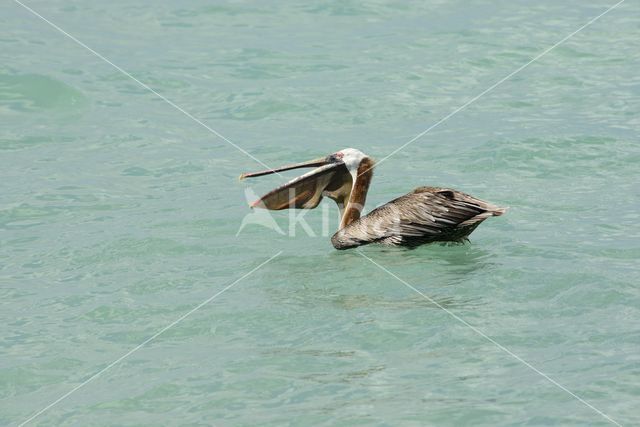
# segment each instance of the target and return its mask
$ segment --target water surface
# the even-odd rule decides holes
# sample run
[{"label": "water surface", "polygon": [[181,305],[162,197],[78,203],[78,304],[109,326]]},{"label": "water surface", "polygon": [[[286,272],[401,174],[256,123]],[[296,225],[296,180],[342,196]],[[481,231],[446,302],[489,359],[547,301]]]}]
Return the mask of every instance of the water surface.
[{"label": "water surface", "polygon": [[[18,5],[7,1],[0,6],[0,277],[1,285],[0,368],[0,424],[17,425],[282,249],[284,253],[37,418],[33,425],[476,425],[610,425],[607,420],[355,252],[336,252],[322,231],[325,212],[316,209],[304,216],[314,236],[298,226],[290,238],[288,212],[273,215],[285,234],[251,223],[237,233],[248,210],[244,192],[261,194],[283,181],[275,176],[240,184],[237,175],[263,167]],[[369,196],[370,209],[421,185],[448,185],[511,208],[507,215],[484,222],[465,247],[423,247],[413,251],[368,247],[363,253],[623,425],[640,424],[640,269],[640,152],[639,3],[628,1],[379,166]],[[29,1],[35,10],[270,166],[313,158],[352,146],[380,159],[606,9],[611,4],[543,1],[315,2],[71,2]],[[336,225],[337,208],[329,206],[331,228]]]}]

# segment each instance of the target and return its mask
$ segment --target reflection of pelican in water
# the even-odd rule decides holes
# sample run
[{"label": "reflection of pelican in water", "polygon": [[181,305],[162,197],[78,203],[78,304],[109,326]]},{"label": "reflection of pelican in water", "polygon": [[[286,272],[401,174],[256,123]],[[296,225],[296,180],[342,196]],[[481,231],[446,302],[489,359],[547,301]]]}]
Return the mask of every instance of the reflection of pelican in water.
[{"label": "reflection of pelican in water", "polygon": [[312,209],[316,207],[324,195],[337,202],[341,215],[340,229],[330,238],[335,249],[347,249],[371,243],[412,247],[432,242],[462,242],[483,221],[488,217],[501,215],[507,210],[453,189],[430,187],[418,187],[412,192],[393,200],[364,216],[360,216],[372,178],[374,163],[372,159],[356,149],[348,148],[325,157],[310,161],[259,172],[242,174],[240,178],[255,177],[298,168],[311,167],[315,169],[271,191],[252,204],[253,207],[277,210],[292,208]]}]

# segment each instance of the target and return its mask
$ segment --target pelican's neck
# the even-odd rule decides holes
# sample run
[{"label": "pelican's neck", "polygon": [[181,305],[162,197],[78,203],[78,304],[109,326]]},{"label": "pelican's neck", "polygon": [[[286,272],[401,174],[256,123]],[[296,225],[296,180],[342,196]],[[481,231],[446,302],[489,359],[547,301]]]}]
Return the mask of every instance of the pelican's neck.
[{"label": "pelican's neck", "polygon": [[359,219],[364,208],[367,194],[373,175],[373,169],[374,163],[372,159],[365,157],[359,164],[357,170],[351,172],[353,179],[353,185],[347,201],[343,211],[339,229],[344,228],[352,222]]}]

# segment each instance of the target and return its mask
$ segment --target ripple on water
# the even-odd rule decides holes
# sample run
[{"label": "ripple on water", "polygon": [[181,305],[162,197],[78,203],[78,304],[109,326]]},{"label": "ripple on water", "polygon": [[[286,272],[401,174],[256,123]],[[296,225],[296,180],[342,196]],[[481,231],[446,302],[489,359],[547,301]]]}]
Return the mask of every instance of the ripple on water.
[{"label": "ripple on water", "polygon": [[461,159],[465,164],[472,165],[473,169],[493,172],[497,170],[513,170],[528,176],[547,179],[551,177],[558,178],[588,174],[603,176],[614,173],[618,173],[620,167],[628,167],[640,159],[640,150],[633,144],[611,138],[604,138],[592,136],[581,136],[570,138],[552,138],[548,139],[530,138],[520,140],[500,141],[495,140],[486,142],[481,146],[460,155]]},{"label": "ripple on water", "polygon": [[69,143],[75,141],[75,138],[56,135],[55,137],[50,136],[34,135],[26,135],[17,137],[0,138],[0,151],[6,150],[7,151],[12,151],[33,148],[56,143]]},{"label": "ripple on water", "polygon": [[80,110],[88,104],[87,98],[77,89],[63,82],[46,75],[32,74],[0,74],[0,106],[18,112],[33,112],[42,111],[71,112]]}]

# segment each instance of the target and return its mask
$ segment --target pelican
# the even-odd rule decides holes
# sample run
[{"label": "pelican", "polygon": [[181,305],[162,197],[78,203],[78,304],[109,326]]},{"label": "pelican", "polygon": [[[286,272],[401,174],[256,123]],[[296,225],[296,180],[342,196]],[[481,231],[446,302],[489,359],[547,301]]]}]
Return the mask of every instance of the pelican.
[{"label": "pelican", "polygon": [[289,208],[310,209],[316,208],[324,196],[329,197],[337,203],[340,211],[340,228],[330,240],[336,249],[343,250],[373,243],[414,248],[420,245],[437,242],[465,242],[470,233],[482,222],[489,217],[502,215],[507,210],[454,189],[426,186],[420,187],[373,210],[366,215],[361,216],[368,190],[372,180],[374,160],[357,149],[347,148],[322,158],[258,172],[241,174],[240,179],[266,175],[294,169],[313,167],[314,169],[269,192],[253,203],[250,207],[274,210],[280,210]]}]

